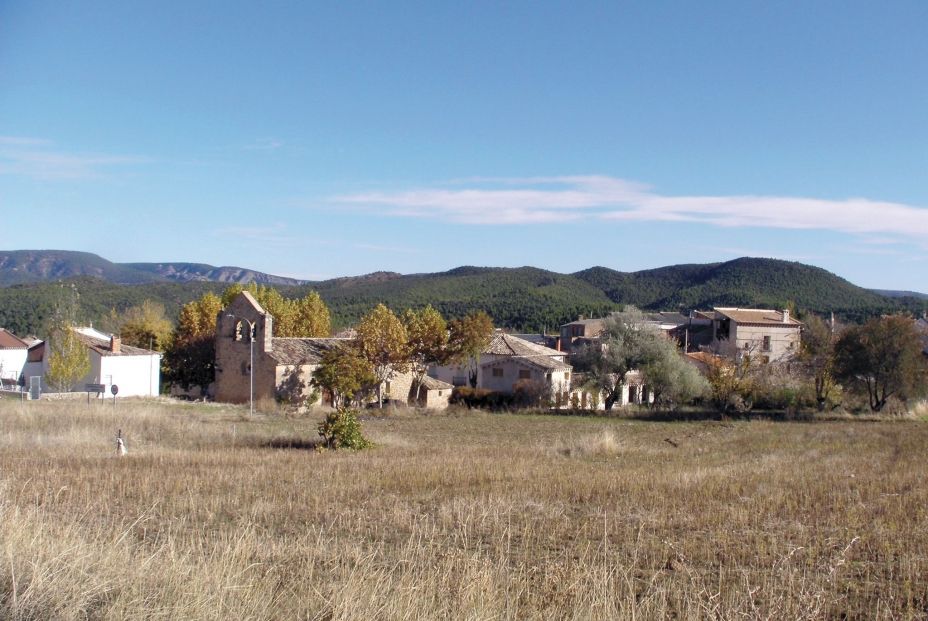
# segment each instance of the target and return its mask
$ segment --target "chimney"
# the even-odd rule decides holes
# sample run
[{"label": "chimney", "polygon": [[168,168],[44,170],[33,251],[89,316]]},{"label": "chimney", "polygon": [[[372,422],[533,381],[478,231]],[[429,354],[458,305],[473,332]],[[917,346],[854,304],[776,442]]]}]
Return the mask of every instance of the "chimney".
[{"label": "chimney", "polygon": [[782,311],[783,320],[782,318],[783,323],[789,323],[790,317],[790,312],[787,308]]},{"label": "chimney", "polygon": [[112,353],[117,354],[121,353],[121,337],[114,335],[110,339],[110,349]]}]

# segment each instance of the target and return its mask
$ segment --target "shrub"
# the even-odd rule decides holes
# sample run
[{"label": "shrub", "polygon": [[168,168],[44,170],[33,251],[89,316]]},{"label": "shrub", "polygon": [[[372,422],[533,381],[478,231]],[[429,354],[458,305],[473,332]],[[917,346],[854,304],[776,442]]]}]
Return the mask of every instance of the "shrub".
[{"label": "shrub", "polygon": [[450,399],[450,404],[460,404],[473,409],[500,410],[509,410],[523,408],[538,407],[540,402],[538,396],[532,393],[518,390],[513,394],[462,386],[455,388]]},{"label": "shrub", "polygon": [[357,450],[368,448],[373,444],[363,436],[360,424],[357,418],[357,412],[346,407],[342,407],[329,413],[323,422],[319,424],[318,431],[326,447],[332,449],[346,448]]}]

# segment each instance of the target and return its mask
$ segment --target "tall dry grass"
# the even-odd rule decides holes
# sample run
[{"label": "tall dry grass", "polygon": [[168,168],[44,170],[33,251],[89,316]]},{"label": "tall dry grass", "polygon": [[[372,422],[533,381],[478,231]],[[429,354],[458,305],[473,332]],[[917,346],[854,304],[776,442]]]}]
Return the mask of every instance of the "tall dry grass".
[{"label": "tall dry grass", "polygon": [[[125,403],[119,409],[75,404],[0,404],[0,599],[0,617],[24,619],[71,618],[402,619],[731,619],[919,619],[928,617],[928,488],[925,484],[928,426],[921,422],[737,423],[671,423],[514,415],[382,416],[363,423],[379,448],[359,454],[313,451],[316,419],[257,416],[250,421],[239,408],[196,405]],[[129,457],[115,458],[113,436],[120,427],[128,440]]]}]

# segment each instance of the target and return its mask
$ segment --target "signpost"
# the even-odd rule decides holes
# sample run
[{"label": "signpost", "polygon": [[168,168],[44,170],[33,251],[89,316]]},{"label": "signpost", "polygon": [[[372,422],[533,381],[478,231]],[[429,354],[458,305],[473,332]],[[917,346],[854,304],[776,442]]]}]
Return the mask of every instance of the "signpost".
[{"label": "signpost", "polygon": [[116,394],[117,396],[119,390],[118,385],[112,384],[110,389],[113,396],[113,400],[114,408],[115,410],[116,404]]},{"label": "signpost", "polygon": [[90,397],[91,393],[96,393],[97,397],[101,394],[105,394],[106,388],[104,384],[90,383],[85,384],[85,389],[87,393],[87,399],[88,405],[90,402]]}]

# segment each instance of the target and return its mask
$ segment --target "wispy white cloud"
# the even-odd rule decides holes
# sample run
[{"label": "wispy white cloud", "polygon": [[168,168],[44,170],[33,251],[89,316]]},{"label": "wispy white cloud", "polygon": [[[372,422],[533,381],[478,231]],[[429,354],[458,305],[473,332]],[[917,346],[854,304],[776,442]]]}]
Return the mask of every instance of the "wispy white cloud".
[{"label": "wispy white cloud", "polygon": [[111,167],[143,163],[151,160],[145,157],[86,153],[76,153],[66,152],[56,148],[53,142],[43,138],[8,136],[0,136],[0,175],[22,176],[43,180],[77,180],[96,179],[104,176],[106,170]]},{"label": "wispy white cloud", "polygon": [[298,236],[291,233],[289,227],[282,223],[277,223],[267,226],[237,226],[223,227],[213,231],[213,236],[223,238],[236,240],[264,247],[285,247],[298,246],[303,240]]},{"label": "wispy white cloud", "polygon": [[372,209],[391,216],[435,219],[472,224],[520,224],[562,222],[578,220],[692,222],[725,227],[752,227],[829,230],[855,234],[928,240],[928,209],[905,204],[859,198],[832,200],[801,197],[744,195],[724,196],[667,196],[641,183],[605,176],[563,176],[516,179],[457,180],[452,188],[420,188],[397,192],[367,192],[334,197],[336,203]]},{"label": "wispy white cloud", "polygon": [[375,252],[402,254],[418,254],[420,251],[414,248],[366,243],[354,243],[353,247],[360,250],[365,250]]},{"label": "wispy white cloud", "polygon": [[270,151],[279,149],[285,145],[283,141],[271,138],[264,138],[256,140],[252,143],[243,147],[243,150],[260,151]]}]

